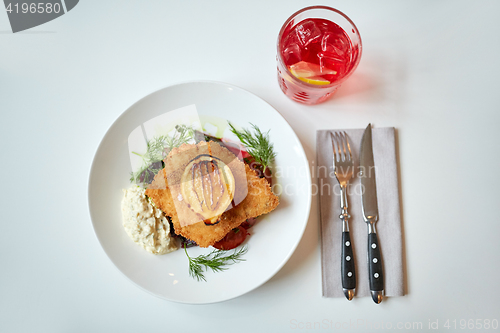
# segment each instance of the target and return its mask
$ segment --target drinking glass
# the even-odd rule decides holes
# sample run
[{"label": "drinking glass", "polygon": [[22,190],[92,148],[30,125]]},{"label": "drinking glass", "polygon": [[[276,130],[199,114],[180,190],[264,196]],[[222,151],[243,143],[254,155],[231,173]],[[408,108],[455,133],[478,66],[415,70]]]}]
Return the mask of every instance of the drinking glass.
[{"label": "drinking glass", "polygon": [[362,44],[360,35],[356,26],[345,14],[338,10],[327,6],[312,6],[301,9],[289,17],[283,25],[278,36],[277,47],[277,70],[279,85],[285,95],[295,101],[306,104],[318,104],[330,98],[340,86],[355,70],[361,58]]}]

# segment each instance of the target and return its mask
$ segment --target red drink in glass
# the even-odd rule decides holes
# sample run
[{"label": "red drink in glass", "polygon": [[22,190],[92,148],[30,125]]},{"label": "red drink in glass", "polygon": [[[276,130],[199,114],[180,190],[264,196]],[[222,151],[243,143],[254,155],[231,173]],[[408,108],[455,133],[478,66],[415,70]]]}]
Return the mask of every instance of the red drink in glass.
[{"label": "red drink in glass", "polygon": [[278,38],[278,78],[281,89],[287,96],[296,101],[307,104],[315,104],[323,102],[331,96],[345,79],[350,76],[359,63],[361,52],[361,41],[358,30],[352,21],[338,10],[324,6],[314,6],[305,8],[292,15],[283,25]]}]

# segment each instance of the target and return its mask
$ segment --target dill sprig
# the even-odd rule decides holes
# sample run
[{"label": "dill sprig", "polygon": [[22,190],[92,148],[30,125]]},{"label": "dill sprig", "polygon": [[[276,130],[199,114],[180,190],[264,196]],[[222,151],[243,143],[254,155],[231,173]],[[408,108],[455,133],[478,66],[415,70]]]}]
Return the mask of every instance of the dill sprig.
[{"label": "dill sprig", "polygon": [[144,175],[143,180],[144,183],[148,183],[150,179],[151,174],[157,174],[162,167],[161,162],[165,156],[164,157],[165,144],[167,137],[165,136],[154,137],[154,138],[147,142],[147,146],[145,154],[140,154],[136,152],[131,152],[134,154],[142,158],[142,167],[135,172],[132,171],[130,181],[133,183],[141,183],[141,175],[145,174]]},{"label": "dill sprig", "polygon": [[136,152],[132,152],[132,153],[141,157],[142,159],[142,167],[135,172],[132,172],[130,179],[131,183],[141,183],[139,182],[149,183],[152,179],[163,167],[161,162],[167,155],[170,150],[183,144],[190,142],[188,141],[194,137],[194,131],[192,128],[185,125],[177,125],[175,128],[178,134],[171,137],[166,135],[154,137],[146,143],[147,145],[145,154],[140,154]]},{"label": "dill sprig", "polygon": [[194,130],[192,127],[184,125],[178,125],[175,127],[176,131],[180,134],[178,136],[168,137],[167,135],[165,142],[166,146],[164,147],[166,148],[168,152],[174,148],[178,147],[183,144],[190,142],[188,141],[194,138]]},{"label": "dill sprig", "polygon": [[238,250],[235,249],[233,253],[225,256],[226,251],[220,250],[214,250],[206,255],[200,255],[195,258],[191,258],[188,253],[186,245],[184,243],[184,249],[187,256],[189,260],[189,275],[199,281],[203,280],[206,281],[203,268],[206,270],[210,269],[214,272],[218,272],[226,270],[229,267],[224,267],[245,260],[241,258],[247,251],[246,245]]},{"label": "dill sprig", "polygon": [[250,124],[254,130],[254,134],[247,129],[242,129],[242,131],[236,130],[234,126],[230,122],[229,125],[232,132],[236,135],[243,145],[247,148],[247,152],[259,163],[263,166],[263,172],[265,172],[267,167],[271,164],[277,154],[274,151],[273,144],[270,143],[269,135],[269,131],[263,133],[255,124]]}]

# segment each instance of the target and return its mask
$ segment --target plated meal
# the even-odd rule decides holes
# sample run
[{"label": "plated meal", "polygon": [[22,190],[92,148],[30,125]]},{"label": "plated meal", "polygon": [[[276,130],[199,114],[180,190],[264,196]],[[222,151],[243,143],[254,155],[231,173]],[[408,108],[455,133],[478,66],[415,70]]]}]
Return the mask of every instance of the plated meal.
[{"label": "plated meal", "polygon": [[[235,142],[225,138],[218,138],[184,125],[177,125],[171,136],[157,136],[149,141],[143,154],[133,151],[131,152],[143,158],[144,164],[131,177],[132,186],[124,191],[122,203],[123,225],[131,239],[150,253],[160,255],[166,254],[183,247],[190,263],[190,275],[199,280],[206,280],[203,272],[204,268],[216,271],[224,270],[227,265],[243,260],[242,255],[246,252],[245,248],[230,254],[222,253],[242,245],[249,234],[247,230],[255,224],[257,217],[271,212],[279,205],[279,199],[271,190],[272,180],[271,165],[276,155],[268,133],[264,133],[254,124],[252,130],[244,129],[238,130],[229,122],[230,130],[240,141]],[[202,260],[190,257],[185,249],[196,245],[204,248],[211,247],[218,249],[207,256],[202,256]]]},{"label": "plated meal", "polygon": [[[88,199],[90,216],[96,239],[106,255],[121,274],[142,290],[166,300],[192,304],[204,304],[218,302],[238,297],[259,287],[275,275],[289,260],[300,242],[308,220],[311,201],[311,178],[308,162],[301,143],[292,129],[281,115],[270,105],[258,97],[242,89],[226,83],[203,81],[197,81],[178,84],[161,89],[146,96],[132,105],[119,116],[103,137],[96,151],[89,174]],[[175,229],[161,209],[151,210],[145,206],[143,213],[146,219],[155,218],[139,230],[129,229],[144,239],[151,253],[145,250],[138,237],[139,245],[135,244],[125,229],[121,206],[124,196],[123,189],[136,188],[134,195],[143,195],[159,171],[166,167],[160,162],[165,160],[166,155],[159,158],[160,164],[153,165],[145,163],[148,143],[153,146],[166,143],[170,145],[173,134],[179,133],[172,122],[164,118],[166,113],[170,114],[177,110],[181,118],[192,111],[198,114],[197,124],[191,119],[179,124],[189,126],[203,133],[218,145],[230,146],[230,142],[235,144],[232,154],[244,159],[250,157],[251,145],[247,145],[232,132],[228,122],[234,125],[238,131],[246,129],[255,134],[254,125],[264,133],[269,133],[269,138],[276,156],[271,164],[272,176],[264,179],[272,181],[272,188],[280,203],[270,212],[264,215],[260,210],[250,211],[249,216],[255,213],[262,215],[255,219],[248,219],[238,226],[248,228],[246,238],[242,244],[231,250],[220,251],[211,245],[207,247],[191,246],[192,241],[180,234],[172,235]],[[191,275],[191,268],[200,267],[207,282],[199,280]],[[268,201],[264,196],[259,196],[259,200],[252,203],[259,205]],[[129,141],[132,132],[139,134],[136,141]],[[151,229],[158,224],[159,231],[151,237]],[[232,173],[236,183],[240,171],[236,170]],[[228,268],[223,272],[213,272],[212,268]],[[258,175],[256,180],[260,184],[265,180]],[[213,266],[207,269],[203,264],[209,262]],[[143,173],[146,164],[151,172]],[[152,200],[143,197],[146,203],[151,204]],[[197,140],[183,143],[200,144]],[[240,238],[244,233],[232,232]],[[174,244],[178,250],[169,252]],[[137,182],[149,185],[137,187]],[[265,176],[269,176],[269,170],[264,171]],[[237,264],[226,266],[234,260]],[[150,150],[154,158],[155,149]],[[216,162],[220,168],[225,166]]]}]

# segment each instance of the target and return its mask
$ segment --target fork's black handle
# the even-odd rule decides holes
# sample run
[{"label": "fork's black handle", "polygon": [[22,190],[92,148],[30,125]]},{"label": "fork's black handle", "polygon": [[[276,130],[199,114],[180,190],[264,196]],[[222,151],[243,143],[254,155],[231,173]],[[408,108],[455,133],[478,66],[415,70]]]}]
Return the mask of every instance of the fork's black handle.
[{"label": "fork's black handle", "polygon": [[370,291],[384,291],[384,281],[382,260],[380,250],[377,234],[375,233],[368,233],[368,257],[369,277]]},{"label": "fork's black handle", "polygon": [[349,231],[342,233],[341,267],[342,283],[342,287],[345,289],[356,289],[356,283],[355,264],[352,246],[350,235]]}]

